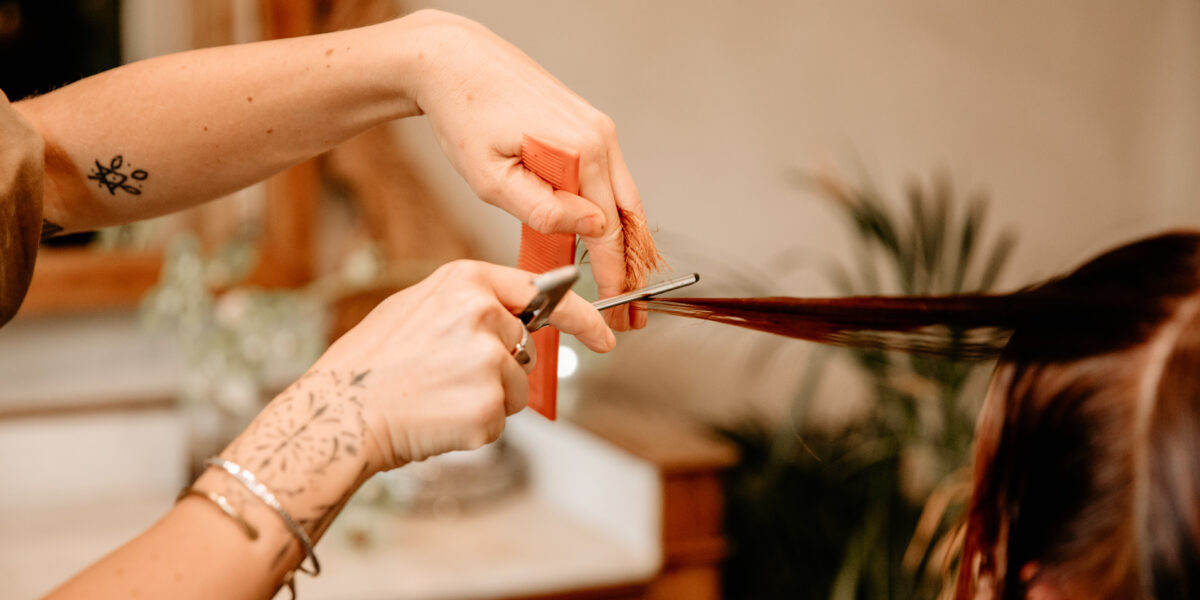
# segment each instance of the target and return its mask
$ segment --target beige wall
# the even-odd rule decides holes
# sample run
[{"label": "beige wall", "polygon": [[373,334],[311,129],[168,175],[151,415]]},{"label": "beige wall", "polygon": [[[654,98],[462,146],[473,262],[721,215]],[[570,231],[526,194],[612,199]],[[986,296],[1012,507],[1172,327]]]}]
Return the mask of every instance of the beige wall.
[{"label": "beige wall", "polygon": [[[663,229],[697,238],[711,253],[761,260],[785,244],[800,244],[819,253],[830,241],[829,214],[786,180],[787,169],[827,166],[852,169],[859,158],[887,184],[945,167],[961,182],[992,191],[999,217],[1022,230],[1016,272],[1041,272],[1065,266],[1108,243],[1173,222],[1200,224],[1200,179],[1195,168],[1200,130],[1200,8],[1191,2],[1107,3],[1108,9],[1091,2],[1039,3],[968,8],[941,2],[896,3],[623,1],[609,2],[478,1],[405,2],[405,7],[434,6],[476,18],[510,40],[617,121],[626,157],[639,183],[651,219]],[[426,128],[414,121],[406,129]]]},{"label": "beige wall", "polygon": [[[947,169],[959,184],[992,192],[996,221],[1014,225],[1021,237],[1006,284],[1015,286],[1056,272],[1115,242],[1168,226],[1200,225],[1200,3],[1188,0],[1147,2],[1024,2],[981,5],[916,0],[908,2],[700,2],[687,0],[537,1],[404,0],[405,9],[433,6],[475,18],[510,40],[617,121],[624,151],[664,250],[678,271],[698,270],[706,277],[697,294],[828,294],[819,270],[826,261],[845,254],[847,241],[841,221],[815,197],[798,189],[786,175],[793,169],[828,168],[852,173],[860,161],[886,186],[895,190],[906,177]],[[622,335],[620,350],[605,358],[584,355],[606,384],[627,386],[631,393],[688,402],[711,414],[737,412],[745,401],[776,408],[789,398],[808,346],[743,331],[657,318],[648,331]],[[515,263],[518,229],[509,217],[477,201],[445,160],[421,118],[397,123],[491,261]],[[130,59],[175,49],[190,23],[178,0],[127,2]],[[799,270],[783,272],[770,261],[789,247],[806,259]],[[746,265],[755,287],[733,282],[716,264]],[[825,388],[841,404],[852,379],[837,378]]]},{"label": "beige wall", "polygon": [[[844,228],[826,206],[788,181],[792,168],[834,168],[851,174],[860,160],[887,188],[895,189],[907,178],[945,168],[961,185],[992,193],[994,223],[1010,223],[1021,235],[1007,283],[1015,286],[1056,272],[1116,242],[1168,226],[1200,225],[1200,4],[1192,2],[1033,2],[974,4],[939,2],[717,2],[628,0],[585,2],[439,0],[403,3],[406,8],[433,6],[477,19],[530,54],[554,74],[616,120],[625,156],[638,182],[650,217],[677,270],[705,270],[691,255],[762,267],[783,248],[799,246],[815,265],[796,276],[778,278],[776,292],[795,294],[827,293],[816,266],[845,249]],[[716,349],[671,352],[650,335],[626,336],[626,349],[610,360],[628,380],[640,380],[666,395],[696,397],[698,405],[713,407],[712,398],[732,395],[787,397],[786,385],[745,382],[746,365]],[[478,207],[434,148],[425,124],[415,120],[399,127],[424,148],[427,162],[496,260],[513,261],[517,229],[495,210]],[[712,340],[719,349],[757,343],[701,325],[681,335]],[[794,359],[781,360],[780,370],[794,374]],[[658,350],[635,352],[629,346],[651,346]]]}]

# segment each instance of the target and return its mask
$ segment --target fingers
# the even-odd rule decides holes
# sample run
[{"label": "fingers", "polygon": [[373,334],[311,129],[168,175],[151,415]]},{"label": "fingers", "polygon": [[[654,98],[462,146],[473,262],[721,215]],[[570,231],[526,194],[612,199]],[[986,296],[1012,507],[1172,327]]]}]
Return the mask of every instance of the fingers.
[{"label": "fingers", "polygon": [[[626,265],[623,231],[618,227],[610,230],[603,236],[595,238],[580,238],[587,247],[593,275],[597,284],[598,297],[602,299],[623,293]],[[610,326],[620,332],[629,329],[628,310],[624,307],[617,307],[605,311],[604,316]]]},{"label": "fingers", "polygon": [[[536,362],[535,346],[532,337],[520,320],[505,309],[498,317],[499,322],[493,325],[498,331],[498,339],[506,356],[499,361],[500,377],[504,395],[504,415],[508,416],[520,411],[529,403],[529,386],[527,374],[531,373]],[[521,346],[527,352],[530,360],[524,364],[520,363],[516,353]]]},{"label": "fingers", "polygon": [[608,218],[604,211],[595,204],[582,197],[560,190],[554,190],[550,184],[523,166],[518,159],[514,159],[502,177],[496,189],[480,194],[484,199],[515,216],[538,232],[545,233],[568,233],[584,236],[599,236],[607,228]]},{"label": "fingers", "polygon": [[[645,216],[640,194],[624,160],[619,145],[614,143],[610,148],[611,179],[613,187],[615,200],[619,210],[639,217],[641,221],[645,222]],[[626,305],[630,327],[634,329],[639,329],[645,327],[647,323],[647,311],[636,309],[633,304]],[[636,282],[632,285],[626,280],[624,286],[636,288],[644,286],[646,282],[642,281]],[[622,274],[628,275],[628,264],[625,265],[626,271]],[[627,264],[629,257],[624,257]],[[622,292],[631,291],[623,288]],[[623,246],[626,241],[623,236]]]},{"label": "fingers", "polygon": [[[529,400],[529,381],[527,375],[532,369],[532,361],[524,368],[514,360],[503,361],[501,368],[501,381],[504,391],[504,401],[505,415],[512,415],[524,409]],[[528,342],[532,345],[532,339]]]},{"label": "fingers", "polygon": [[[537,360],[536,351],[536,346],[530,333],[522,324],[520,332],[521,338],[517,343],[510,347],[510,353],[514,358],[515,362],[522,367],[527,374],[532,373]],[[520,326],[520,319],[514,319],[519,324]]]},{"label": "fingers", "polygon": [[615,336],[600,313],[590,303],[574,292],[568,292],[550,316],[549,322],[563,332],[573,335],[591,350],[601,353],[610,351],[615,345]]},{"label": "fingers", "polygon": [[[598,112],[592,117],[576,124],[577,129],[588,132],[565,141],[565,145],[580,152],[580,196],[554,189],[520,161],[520,145],[500,149],[497,154],[509,157],[500,171],[476,192],[485,200],[513,214],[541,233],[573,233],[579,235],[589,250],[593,272],[601,298],[629,291],[627,242],[621,214],[632,215],[640,222],[645,222],[641,199],[618,146],[615,129],[610,119]],[[618,330],[643,327],[646,320],[644,312],[635,313],[628,306],[605,311],[604,318],[610,326]]]},{"label": "fingers", "polygon": [[[514,315],[512,310],[489,294],[491,286],[481,292],[467,289],[467,293],[471,295],[472,300],[462,300],[457,303],[460,310],[477,311],[478,317],[477,323],[485,335],[496,339],[511,359],[503,360],[507,364],[515,364],[525,372],[531,373],[536,362],[536,348],[531,335],[519,318]],[[489,264],[465,262],[459,269],[481,278],[485,278]]]},{"label": "fingers", "polygon": [[[619,227],[611,230],[601,237],[595,238],[580,238],[587,247],[593,274],[597,284],[599,298],[605,298],[617,295],[626,291],[624,285],[626,266],[623,233]],[[614,329],[621,331],[629,329],[629,314],[626,307],[622,306],[604,311],[606,322]]]},{"label": "fingers", "polygon": [[[513,214],[541,233],[576,233],[588,248],[600,296],[607,297],[625,292],[626,265],[625,242],[618,206],[641,215],[640,200],[619,152],[612,150],[617,146],[615,128],[606,116],[595,112],[596,116],[575,125],[586,133],[564,141],[564,145],[578,151],[580,158],[580,196],[557,190],[526,167],[519,159],[520,145],[500,150],[501,156],[511,156],[500,176],[494,182],[478,192],[483,199]],[[623,307],[605,312],[605,321],[618,330],[630,329],[629,310]],[[614,190],[613,168],[619,172],[620,190]]]},{"label": "fingers", "polygon": [[[550,317],[550,323],[565,333],[573,335],[592,351],[607,352],[615,346],[615,338],[598,311],[588,302],[573,292],[568,292]],[[533,274],[514,268],[472,261],[458,261],[453,268],[467,271],[468,275],[487,287],[510,313],[516,313],[526,306],[537,292],[532,284]]]},{"label": "fingers", "polygon": [[[604,230],[597,235],[581,235],[581,239],[588,249],[594,278],[601,298],[616,295],[624,291],[626,265],[624,237],[613,188],[608,157],[609,147],[615,144],[615,134],[611,134],[589,150],[581,153],[581,194],[603,210],[606,222]],[[618,330],[629,329],[628,311],[622,308],[606,311],[605,318],[610,326]]]},{"label": "fingers", "polygon": [[611,166],[610,172],[616,203],[622,210],[644,216],[644,211],[639,192],[624,160],[619,146],[615,144],[610,149],[609,162]]}]

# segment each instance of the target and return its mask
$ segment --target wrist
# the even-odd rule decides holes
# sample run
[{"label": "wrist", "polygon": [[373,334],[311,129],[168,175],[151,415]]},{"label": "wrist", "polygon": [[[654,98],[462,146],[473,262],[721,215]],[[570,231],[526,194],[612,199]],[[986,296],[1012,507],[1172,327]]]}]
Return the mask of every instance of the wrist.
[{"label": "wrist", "polygon": [[478,23],[461,16],[433,9],[422,9],[391,22],[390,26],[397,28],[392,34],[400,41],[401,50],[398,55],[400,72],[404,74],[399,80],[405,85],[404,95],[412,101],[417,114],[425,114],[429,108],[422,100],[431,97],[431,87],[444,82],[447,77],[448,53],[461,51],[465,39],[473,30],[483,28]]},{"label": "wrist", "polygon": [[[330,388],[342,390],[340,397],[353,416],[347,418],[354,423],[353,431],[360,432],[359,455],[366,466],[364,479],[376,473],[398,468],[409,462],[396,453],[396,434],[389,427],[387,418],[380,412],[378,404],[372,400],[372,387],[378,384],[377,377],[373,375],[370,369],[345,368],[344,363],[334,360],[327,360],[327,355],[307,372],[295,385],[299,386],[310,381],[319,383]],[[342,432],[345,439],[350,429]]]},{"label": "wrist", "polygon": [[381,453],[367,431],[361,396],[366,373],[327,371],[310,371],[273,400],[243,432],[219,455],[249,471],[274,494],[285,509],[316,539],[332,521],[352,495],[369,477],[383,468]]}]

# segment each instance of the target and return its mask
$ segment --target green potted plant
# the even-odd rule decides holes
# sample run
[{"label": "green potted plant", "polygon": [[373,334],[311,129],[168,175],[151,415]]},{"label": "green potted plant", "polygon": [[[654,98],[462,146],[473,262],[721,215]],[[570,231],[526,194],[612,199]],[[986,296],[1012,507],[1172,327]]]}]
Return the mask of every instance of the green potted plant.
[{"label": "green potted plant", "polygon": [[[968,393],[968,383],[981,365],[964,356],[922,357],[878,351],[817,348],[807,366],[790,414],[803,415],[811,402],[825,365],[832,359],[848,359],[869,385],[870,410],[843,430],[829,431],[807,426],[799,419],[771,426],[758,422],[721,431],[740,446],[743,459],[727,476],[727,534],[733,547],[725,569],[725,597],[765,599],[935,598],[946,588],[943,583],[953,570],[960,515],[970,490],[968,472],[974,421],[982,395]],[[903,202],[892,202],[870,181],[852,184],[827,175],[805,176],[802,181],[832,203],[853,231],[853,257],[831,264],[828,278],[841,295],[908,294],[950,294],[993,289],[1016,242],[1008,230],[986,240],[987,196],[977,192],[961,200],[946,175],[907,185]]]}]

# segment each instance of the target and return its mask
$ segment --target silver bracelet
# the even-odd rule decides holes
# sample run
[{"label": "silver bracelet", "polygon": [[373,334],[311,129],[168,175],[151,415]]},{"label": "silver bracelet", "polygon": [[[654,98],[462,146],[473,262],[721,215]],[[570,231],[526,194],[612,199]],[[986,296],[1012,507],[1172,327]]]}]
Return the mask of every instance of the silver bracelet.
[{"label": "silver bracelet", "polygon": [[188,496],[195,496],[202,497],[207,499],[220,508],[223,513],[235,521],[239,527],[243,530],[251,541],[256,540],[259,534],[256,528],[244,519],[225,497],[210,491],[200,490],[193,487],[189,487],[180,492],[176,499],[176,503]]},{"label": "silver bracelet", "polygon": [[297,569],[314,577],[320,573],[320,567],[311,540],[301,526],[288,514],[272,492],[250,472],[237,464],[219,457],[211,457],[205,460],[205,465],[215,466],[221,468],[236,479],[264,503],[275,511],[299,542],[306,558],[311,561],[311,569],[304,567],[303,559]]}]

